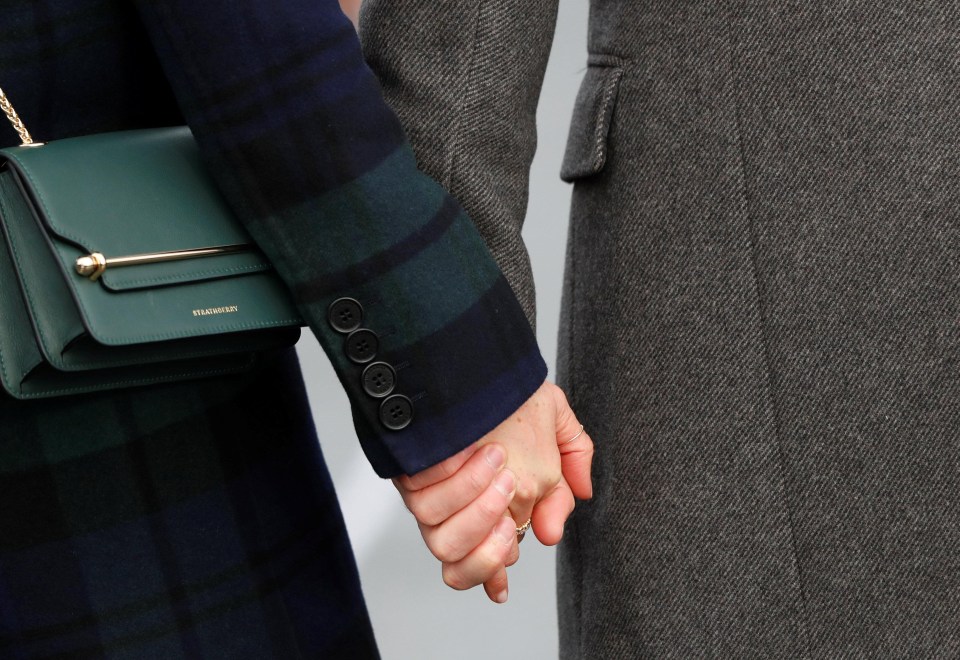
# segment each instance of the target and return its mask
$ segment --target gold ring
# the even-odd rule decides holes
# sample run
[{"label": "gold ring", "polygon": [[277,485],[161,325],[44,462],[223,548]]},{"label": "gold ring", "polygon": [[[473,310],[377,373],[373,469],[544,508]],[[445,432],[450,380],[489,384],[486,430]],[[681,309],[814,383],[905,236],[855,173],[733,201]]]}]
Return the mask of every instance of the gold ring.
[{"label": "gold ring", "polygon": [[523,538],[526,532],[529,528],[533,519],[529,519],[519,527],[516,527],[517,539],[519,543]]},{"label": "gold ring", "polygon": [[584,432],[584,424],[580,424],[580,429],[573,437],[560,444],[559,446],[563,446],[572,442],[579,438]]}]

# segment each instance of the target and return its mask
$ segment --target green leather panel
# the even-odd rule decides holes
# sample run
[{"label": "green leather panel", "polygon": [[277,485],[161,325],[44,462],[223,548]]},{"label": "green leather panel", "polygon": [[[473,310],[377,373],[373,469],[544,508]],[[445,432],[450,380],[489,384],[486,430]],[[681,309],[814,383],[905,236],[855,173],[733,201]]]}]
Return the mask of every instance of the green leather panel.
[{"label": "green leather panel", "polygon": [[[19,183],[26,190],[59,264],[60,277],[68,284],[87,332],[100,344],[120,346],[257,329],[300,326],[302,322],[284,285],[257,253],[213,257],[116,270],[112,289],[77,275],[72,269],[76,258],[94,250],[112,256],[250,242],[244,230],[224,204],[212,181],[206,176],[190,131],[180,128],[122,132],[57,141],[38,148],[15,148],[0,150],[10,161]],[[58,333],[57,339],[68,339],[68,333]]]},{"label": "green leather panel", "polygon": [[59,372],[46,363],[40,364],[25,377],[16,391],[7,390],[15,397],[21,399],[34,399],[121,388],[151,385],[160,383],[202,378],[245,372],[252,368],[256,359],[256,353],[237,353],[198,359],[173,361],[145,366],[134,366],[77,372]]},{"label": "green leather panel", "polygon": [[[14,147],[3,150],[33,194],[45,223],[53,234],[82,248],[87,253],[96,251],[110,257],[229,244],[253,244],[241,223],[237,222],[204,167],[191,133],[185,126],[101,134],[57,141],[35,148]],[[229,255],[163,264],[160,274],[154,266],[140,266],[108,271],[103,276],[106,287],[119,290],[128,288],[130,282],[150,281],[162,276],[170,282],[187,281],[269,269],[269,262],[256,250],[250,254]]]},{"label": "green leather panel", "polygon": [[190,132],[183,128],[128,132],[64,140],[33,149],[16,148],[0,150],[0,228],[5,244],[0,246],[0,385],[17,398],[36,398],[233,373],[250,369],[258,351],[295,344],[303,324],[286,288],[259,251],[107,271],[98,283],[77,275],[72,268],[76,258],[95,250],[113,256],[250,242],[243,228],[227,208],[204,171]]},{"label": "green leather panel", "polygon": [[[0,245],[0,380],[6,390],[15,395],[20,391],[20,384],[29,372],[43,362],[43,357],[34,340],[34,334],[17,281],[17,276],[7,249],[4,245]],[[3,201],[0,197],[0,215],[4,214]]]},{"label": "green leather panel", "polygon": [[60,370],[77,371],[118,366],[151,364],[175,359],[193,359],[233,353],[260,351],[295,344],[300,336],[300,329],[296,326],[246,332],[214,335],[126,346],[101,346],[88,335],[83,335],[69,345],[64,353],[62,362],[56,365]]},{"label": "green leather panel", "polygon": [[[58,371],[44,361],[34,339],[34,334],[17,281],[17,276],[7,249],[0,244],[0,339],[0,383],[7,392],[18,399],[30,399],[117,388],[147,385],[163,382],[243,372],[251,368],[254,362],[254,355],[250,353],[232,354],[149,365],[66,373]],[[0,199],[0,215],[4,215],[3,199]]]},{"label": "green leather panel", "polygon": [[21,287],[26,310],[35,330],[38,345],[46,360],[62,369],[67,367],[62,355],[70,343],[85,333],[85,329],[71,297],[71,291],[64,281],[58,264],[44,237],[11,172],[6,169],[0,172],[0,227],[6,240],[14,268],[12,283]]}]

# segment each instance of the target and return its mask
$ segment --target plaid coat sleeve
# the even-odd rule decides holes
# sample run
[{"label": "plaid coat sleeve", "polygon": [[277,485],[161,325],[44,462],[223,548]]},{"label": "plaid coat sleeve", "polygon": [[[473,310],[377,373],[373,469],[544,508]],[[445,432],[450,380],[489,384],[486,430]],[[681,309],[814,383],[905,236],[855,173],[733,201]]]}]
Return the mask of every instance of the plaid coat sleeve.
[{"label": "plaid coat sleeve", "polygon": [[[415,472],[446,458],[483,435],[518,408],[542,382],[547,371],[526,317],[472,222],[453,198],[418,168],[395,115],[383,101],[378,83],[364,62],[355,32],[334,0],[206,0],[141,0],[137,3],[165,72],[208,163],[228,199],[293,292],[298,305],[334,365],[351,401],[357,431],[367,456],[380,476]],[[333,302],[347,296],[362,305],[362,327],[375,333],[343,334],[332,327],[328,316]],[[357,361],[358,350],[363,359],[388,363],[395,371],[395,390],[387,399],[370,395],[362,380],[368,362]]]}]

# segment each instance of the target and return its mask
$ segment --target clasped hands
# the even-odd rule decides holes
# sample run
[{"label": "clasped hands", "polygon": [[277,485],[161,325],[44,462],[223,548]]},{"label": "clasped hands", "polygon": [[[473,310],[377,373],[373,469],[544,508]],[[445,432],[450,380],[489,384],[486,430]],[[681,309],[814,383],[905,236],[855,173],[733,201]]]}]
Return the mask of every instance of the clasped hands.
[{"label": "clasped hands", "polygon": [[561,388],[547,381],[509,418],[465,450],[413,476],[403,476],[393,480],[406,505],[415,517],[426,545],[442,564],[443,581],[458,591],[483,584],[488,597],[496,603],[506,602],[508,595],[507,568],[519,559],[517,528],[530,519],[533,532],[541,543],[554,546],[562,537],[564,523],[575,507],[575,498],[586,499],[592,497],[591,468],[594,444],[573,413]]}]

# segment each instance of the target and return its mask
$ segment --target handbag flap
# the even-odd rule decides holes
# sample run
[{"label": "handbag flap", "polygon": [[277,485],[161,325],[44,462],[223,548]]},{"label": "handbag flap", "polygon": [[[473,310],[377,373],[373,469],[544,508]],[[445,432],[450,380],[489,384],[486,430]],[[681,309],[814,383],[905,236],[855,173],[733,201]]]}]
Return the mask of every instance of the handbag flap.
[{"label": "handbag flap", "polygon": [[[108,133],[55,141],[38,148],[12,148],[2,150],[23,179],[50,232],[88,253],[98,252],[109,258],[237,244],[254,244],[226,204],[204,166],[189,127],[176,127]],[[104,287],[115,290],[150,287],[264,271],[272,267],[262,254],[253,248],[249,251],[203,258],[109,269],[101,277]]]},{"label": "handbag flap", "polygon": [[[39,148],[17,147],[0,150],[0,159],[8,162],[56,259],[62,277],[68,284],[88,332],[99,342],[110,345],[124,345],[238,331],[303,325],[285,286],[225,202],[203,164],[192,134],[186,126],[110,133],[53,141]],[[78,274],[74,268],[77,258],[96,252],[110,258],[215,247],[226,245],[249,245],[251,250],[192,259],[108,268],[96,282]]]}]

